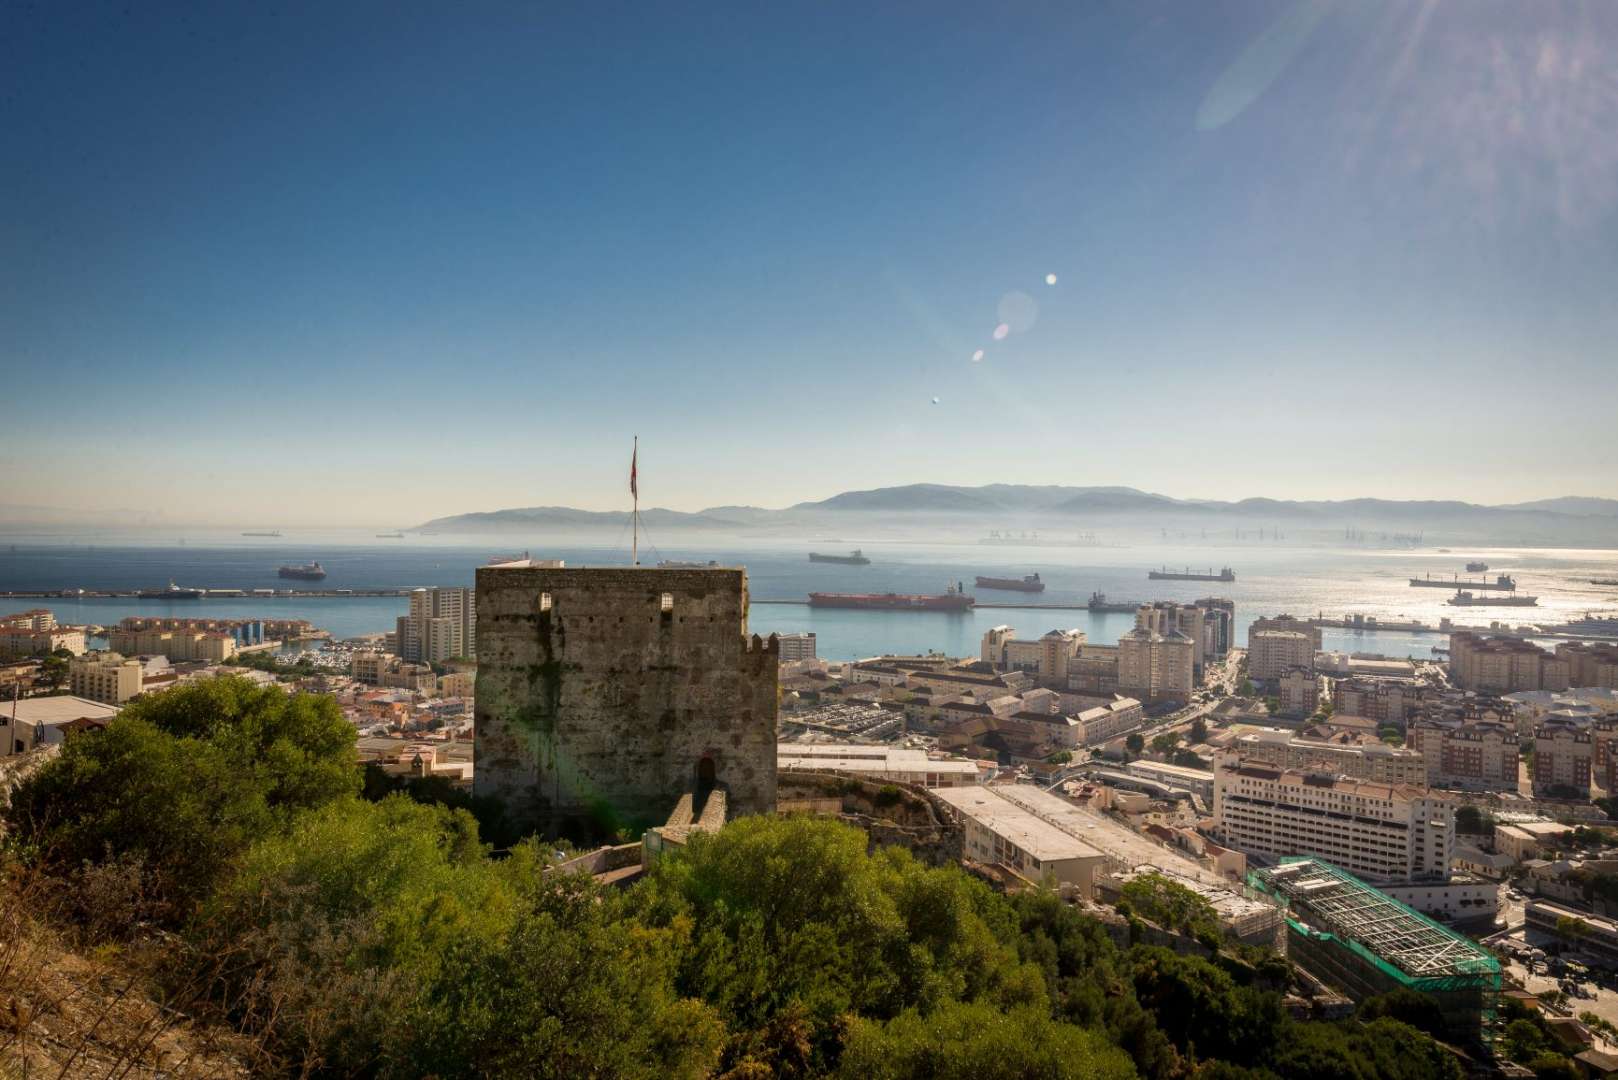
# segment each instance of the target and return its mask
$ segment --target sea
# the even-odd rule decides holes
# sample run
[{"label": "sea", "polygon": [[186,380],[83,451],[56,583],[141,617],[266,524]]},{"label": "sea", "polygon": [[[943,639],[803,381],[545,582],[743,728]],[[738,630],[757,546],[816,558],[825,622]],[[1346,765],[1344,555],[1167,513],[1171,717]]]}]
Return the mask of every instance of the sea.
[{"label": "sea", "polygon": [[[1464,549],[1289,546],[1284,542],[1144,544],[1130,547],[955,543],[847,537],[804,541],[771,540],[700,546],[642,547],[643,566],[665,559],[743,566],[749,576],[751,633],[814,632],[821,657],[840,659],[937,651],[954,656],[976,655],[984,630],[1004,623],[1029,638],[1053,629],[1077,628],[1095,642],[1111,643],[1133,626],[1133,615],[1092,613],[1082,607],[1095,590],[1116,601],[1188,600],[1214,595],[1235,600],[1240,642],[1253,618],[1278,614],[1338,617],[1355,613],[1384,619],[1417,619],[1434,626],[1446,615],[1463,625],[1554,625],[1589,613],[1618,614],[1618,587],[1593,585],[1592,579],[1618,579],[1616,550],[1495,548]],[[473,585],[476,568],[498,555],[562,559],[570,566],[627,565],[628,544],[547,543],[544,537],[444,537],[386,540],[340,532],[249,538],[218,533],[158,540],[146,535],[5,535],[0,531],[0,590],[128,590],[177,585],[210,588],[308,588],[276,576],[280,564],[319,561],[329,574],[317,587],[365,589]],[[408,605],[404,597],[295,597],[170,600],[53,597],[0,599],[0,613],[48,606],[63,623],[109,625],[128,615],[302,618],[342,639],[389,631]],[[979,606],[966,613],[810,609],[805,601],[809,591],[936,593],[963,582]],[[1492,577],[1513,574],[1521,592],[1540,596],[1538,608],[1456,608],[1446,605],[1450,591],[1409,587],[1410,577]],[[1426,659],[1448,639],[1438,634],[1325,630],[1324,646],[1332,650]],[[1038,595],[977,589],[974,576],[1020,577],[1038,572],[1048,587]],[[1234,583],[1147,580],[1152,567],[1216,572],[1226,565],[1236,573]],[[858,546],[872,562],[864,566],[808,562],[810,549],[840,554]],[[1462,566],[1473,559],[1489,563],[1488,575],[1467,574]]]}]

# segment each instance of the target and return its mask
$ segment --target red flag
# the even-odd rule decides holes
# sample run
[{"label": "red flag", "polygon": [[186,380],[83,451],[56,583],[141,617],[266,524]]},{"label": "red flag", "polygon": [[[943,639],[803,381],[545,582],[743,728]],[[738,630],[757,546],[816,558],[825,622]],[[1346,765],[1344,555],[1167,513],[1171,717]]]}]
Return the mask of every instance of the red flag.
[{"label": "red flag", "polygon": [[638,498],[637,477],[638,439],[637,439],[634,451],[632,453],[632,461],[629,482],[630,489],[633,497]]}]

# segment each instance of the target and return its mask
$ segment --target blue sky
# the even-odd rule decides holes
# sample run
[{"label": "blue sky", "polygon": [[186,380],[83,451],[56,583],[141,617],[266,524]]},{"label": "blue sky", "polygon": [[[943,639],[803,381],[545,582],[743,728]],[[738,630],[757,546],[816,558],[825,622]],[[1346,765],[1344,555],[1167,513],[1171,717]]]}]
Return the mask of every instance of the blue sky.
[{"label": "blue sky", "polygon": [[644,501],[687,509],[726,503],[782,505],[847,489],[917,481],[1128,484],[1186,497],[1452,497],[1499,502],[1561,494],[1618,495],[1618,228],[1618,13],[1613,4],[1158,2],[1091,4],[8,5],[0,64],[0,366],[10,393],[0,454],[0,504],[65,507],[87,515],[161,504],[171,518],[365,524],[516,505],[621,506],[630,436],[642,436]]}]

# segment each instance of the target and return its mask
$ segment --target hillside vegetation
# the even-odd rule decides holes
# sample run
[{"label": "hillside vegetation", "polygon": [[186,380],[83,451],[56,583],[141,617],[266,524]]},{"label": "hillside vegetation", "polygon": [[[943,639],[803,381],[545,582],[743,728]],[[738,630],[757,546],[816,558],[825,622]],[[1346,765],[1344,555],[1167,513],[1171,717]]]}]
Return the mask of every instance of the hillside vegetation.
[{"label": "hillside vegetation", "polygon": [[[928,868],[900,849],[869,854],[862,831],[808,817],[742,819],[665,860],[629,891],[604,891],[588,879],[546,872],[551,850],[530,839],[493,859],[469,813],[392,794],[371,802],[362,795],[351,735],[332,701],[221,678],[136,701],[102,733],[79,736],[19,785],[6,812],[6,909],[28,891],[30,915],[9,921],[0,948],[15,956],[23,936],[56,935],[62,947],[114,970],[172,1038],[194,1030],[229,1034],[232,1062],[255,1075],[359,1077],[909,1077],[1238,1078],[1393,1080],[1460,1076],[1451,1052],[1395,1018],[1325,1024],[1289,1020],[1263,966],[1182,956],[1157,947],[1116,948],[1099,923],[1043,892],[1007,899],[955,868]],[[0,1029],[0,1063],[34,1060],[48,1036],[26,1002]]]}]

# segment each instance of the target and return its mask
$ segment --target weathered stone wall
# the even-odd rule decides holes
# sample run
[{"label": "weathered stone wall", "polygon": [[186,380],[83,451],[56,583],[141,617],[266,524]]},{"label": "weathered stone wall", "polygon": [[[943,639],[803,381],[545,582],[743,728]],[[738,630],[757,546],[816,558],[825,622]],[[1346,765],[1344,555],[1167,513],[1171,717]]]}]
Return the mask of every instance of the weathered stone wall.
[{"label": "weathered stone wall", "polygon": [[[477,570],[478,655],[475,793],[501,798],[515,818],[553,829],[582,825],[600,830],[661,824],[678,798],[708,775],[725,790],[732,813],[772,812],[776,796],[777,642],[746,636],[747,590],[744,570],[700,569],[484,567]],[[672,598],[671,610],[662,610],[663,596]]]}]

